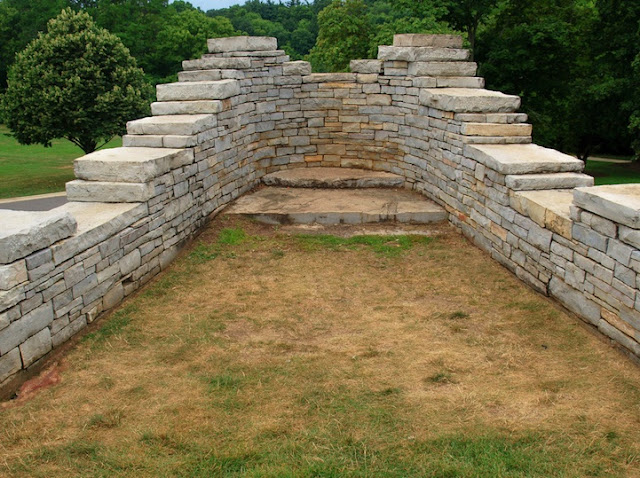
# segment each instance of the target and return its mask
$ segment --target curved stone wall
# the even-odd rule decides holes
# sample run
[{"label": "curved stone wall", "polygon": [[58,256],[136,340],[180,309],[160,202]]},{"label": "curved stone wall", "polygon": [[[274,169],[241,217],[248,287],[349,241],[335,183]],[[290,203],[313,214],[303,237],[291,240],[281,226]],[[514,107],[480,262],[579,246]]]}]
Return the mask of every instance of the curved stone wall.
[{"label": "curved stone wall", "polygon": [[352,61],[352,73],[312,74],[308,62],[291,62],[272,38],[239,37],[209,40],[209,53],[200,59],[185,61],[177,83],[159,86],[151,117],[129,122],[123,148],[96,152],[75,161],[76,180],[67,184],[69,203],[48,213],[0,213],[4,228],[0,236],[0,384],[7,385],[19,371],[31,366],[165,268],[185,242],[201,228],[208,217],[256,185],[265,174],[281,169],[334,166],[390,171],[405,177],[407,185],[446,207],[451,222],[480,247],[532,287],[555,298],[635,356],[640,355],[640,297],[637,284],[640,262],[640,185],[592,187],[593,179],[581,174],[582,162],[560,153],[531,144],[531,128],[523,114],[517,113],[520,98],[486,90],[458,36],[396,35],[393,46],[380,46],[378,59]]}]

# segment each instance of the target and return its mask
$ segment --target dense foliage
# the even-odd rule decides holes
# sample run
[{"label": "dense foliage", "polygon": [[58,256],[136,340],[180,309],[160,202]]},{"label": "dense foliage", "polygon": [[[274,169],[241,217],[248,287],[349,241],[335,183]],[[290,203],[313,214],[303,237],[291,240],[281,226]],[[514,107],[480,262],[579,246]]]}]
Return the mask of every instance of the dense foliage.
[{"label": "dense foliage", "polygon": [[116,135],[123,134],[126,120],[144,115],[148,107],[149,85],[145,82],[143,73],[118,37],[101,28],[97,27],[86,13],[66,9],[48,23],[47,33],[42,33],[19,54],[8,75],[8,88],[2,102],[8,127],[20,143],[49,145],[54,138],[66,138],[81,148],[85,153],[89,153]]},{"label": "dense foliage", "polygon": [[394,33],[433,33],[458,32],[464,34],[489,88],[523,96],[522,110],[530,115],[536,142],[577,154],[586,159],[589,154],[600,152],[624,154],[640,153],[640,2],[623,0],[248,0],[244,5],[204,12],[183,1],[148,0],[0,0],[0,90],[5,86],[7,69],[17,53],[65,6],[87,11],[98,24],[120,37],[144,70],[150,83],[173,81],[183,59],[199,57],[204,51],[206,38],[241,34],[275,36],[292,59],[306,59],[312,62],[315,71],[336,71],[348,69],[349,60],[358,57],[376,58],[378,44],[390,44]]}]

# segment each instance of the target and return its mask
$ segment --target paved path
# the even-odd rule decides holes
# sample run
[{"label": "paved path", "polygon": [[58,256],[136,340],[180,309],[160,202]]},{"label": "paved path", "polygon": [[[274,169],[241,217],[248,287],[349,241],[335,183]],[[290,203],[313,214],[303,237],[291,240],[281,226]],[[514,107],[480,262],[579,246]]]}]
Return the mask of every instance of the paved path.
[{"label": "paved path", "polygon": [[6,209],[24,211],[48,211],[64,204],[67,202],[66,194],[64,191],[59,193],[55,193],[23,197],[4,199],[0,199],[0,209]]}]

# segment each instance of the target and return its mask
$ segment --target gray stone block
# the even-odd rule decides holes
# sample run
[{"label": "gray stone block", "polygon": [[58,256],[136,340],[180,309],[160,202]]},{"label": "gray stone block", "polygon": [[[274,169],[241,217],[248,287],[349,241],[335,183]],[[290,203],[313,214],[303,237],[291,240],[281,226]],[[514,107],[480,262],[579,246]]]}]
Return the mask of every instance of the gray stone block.
[{"label": "gray stone block", "polygon": [[427,47],[450,48],[461,48],[463,43],[462,37],[458,35],[426,34],[395,34],[393,41],[393,46],[400,47]]},{"label": "gray stone block", "polygon": [[502,174],[509,175],[560,172],[581,172],[585,163],[578,159],[551,149],[532,144],[525,145],[465,145],[464,150],[464,155]]},{"label": "gray stone block", "polygon": [[155,102],[151,104],[151,111],[153,116],[174,115],[216,114],[224,110],[224,106],[222,100],[196,100],[194,101],[175,101]]},{"label": "gray stone block", "polygon": [[237,57],[235,58],[203,58],[195,60],[186,60],[182,62],[183,69],[187,71],[196,70],[230,69],[246,69],[251,68],[251,59],[247,57]]},{"label": "gray stone block", "polygon": [[350,60],[350,68],[351,72],[365,74],[379,74],[382,70],[382,60]]},{"label": "gray stone block", "polygon": [[35,212],[4,210],[0,210],[0,223],[2,227],[0,231],[0,264],[8,264],[25,257],[36,251],[43,249],[60,240],[71,236],[76,230],[77,225],[75,219],[68,214],[55,210],[43,212]]},{"label": "gray stone block", "polygon": [[17,347],[6,354],[0,357],[0,384],[17,372],[22,368],[22,364],[20,352]]},{"label": "gray stone block", "polygon": [[458,113],[489,113],[506,112],[508,113],[516,111],[520,105],[520,98],[512,95],[506,95],[502,93],[483,89],[463,88],[437,88],[435,89],[423,89],[420,93],[420,104],[431,108]]},{"label": "gray stone block", "polygon": [[310,63],[306,61],[294,61],[290,62],[286,62],[282,64],[283,71],[283,75],[307,75],[311,74],[312,69]]},{"label": "gray stone block", "polygon": [[44,329],[31,337],[20,346],[20,351],[24,368],[26,368],[33,363],[48,353],[52,348],[51,334],[49,328],[44,328]]},{"label": "gray stone block", "polygon": [[27,340],[26,339],[39,332],[50,324],[55,319],[51,302],[44,304],[13,322],[7,327],[0,331],[0,355],[4,355]]},{"label": "gray stone block", "polygon": [[615,185],[596,186],[589,188],[579,188],[574,191],[574,204],[583,209],[634,229],[640,229],[640,184],[621,184]]},{"label": "gray stone block", "polygon": [[146,135],[194,135],[213,128],[217,126],[217,116],[212,114],[189,114],[185,115],[169,115],[148,117],[137,120],[131,121],[127,123],[127,131],[129,134]]},{"label": "gray stone block", "polygon": [[474,62],[463,62],[431,61],[423,62],[417,61],[409,63],[408,70],[408,75],[413,76],[429,76],[438,77],[442,76],[449,77],[464,77],[462,76],[475,77],[477,70],[477,64]]},{"label": "gray stone block", "polygon": [[505,179],[505,183],[508,188],[519,191],[524,190],[540,190],[563,189],[572,189],[576,187],[587,186],[593,186],[594,178],[585,174],[575,173],[554,173],[550,174],[536,174],[514,175],[507,175]]},{"label": "gray stone block", "polygon": [[470,51],[462,49],[430,47],[407,47],[385,46],[378,46],[378,59],[385,61],[429,62],[436,61],[467,61],[470,57]]},{"label": "gray stone block", "polygon": [[548,290],[550,295],[560,301],[565,307],[592,324],[598,326],[601,314],[599,306],[594,302],[586,298],[583,293],[569,286],[557,277],[553,277],[550,281]]},{"label": "gray stone block", "polygon": [[88,202],[121,203],[133,203],[144,202],[155,196],[155,189],[152,183],[133,183],[92,181],[74,180],[70,182],[66,183],[66,191],[69,201]]},{"label": "gray stone block", "polygon": [[210,81],[198,81],[183,83],[178,83],[162,84],[157,86],[157,99],[162,102],[167,101],[186,101],[209,100],[223,100],[240,94],[240,83],[236,80],[226,79],[228,80]]},{"label": "gray stone block", "polygon": [[209,53],[219,53],[241,51],[262,51],[277,50],[277,39],[273,37],[241,36],[235,37],[217,38],[207,40],[207,44]]},{"label": "gray stone block", "polygon": [[4,265],[0,265],[0,290],[5,291],[12,289],[22,283],[27,281],[28,277],[27,272],[26,261],[21,260],[10,264]]}]

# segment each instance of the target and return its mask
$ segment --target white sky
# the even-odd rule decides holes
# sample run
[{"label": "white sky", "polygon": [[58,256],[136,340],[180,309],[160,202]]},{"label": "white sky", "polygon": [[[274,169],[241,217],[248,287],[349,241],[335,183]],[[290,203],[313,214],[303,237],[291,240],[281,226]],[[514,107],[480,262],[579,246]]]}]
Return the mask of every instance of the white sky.
[{"label": "white sky", "polygon": [[187,0],[193,5],[200,8],[205,12],[212,9],[216,9],[225,8],[234,5],[238,5],[243,4],[246,0]]}]

